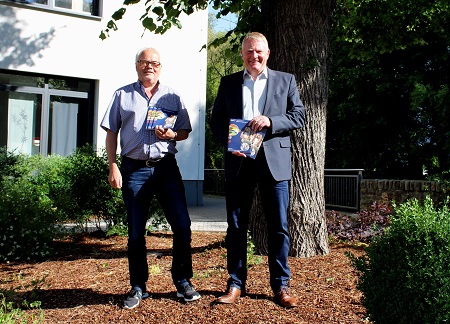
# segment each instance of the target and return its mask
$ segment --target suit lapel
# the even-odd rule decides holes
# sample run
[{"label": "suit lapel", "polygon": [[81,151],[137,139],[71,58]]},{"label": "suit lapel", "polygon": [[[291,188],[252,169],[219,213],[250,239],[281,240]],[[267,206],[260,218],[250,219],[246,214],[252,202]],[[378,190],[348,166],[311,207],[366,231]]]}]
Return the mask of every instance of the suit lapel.
[{"label": "suit lapel", "polygon": [[230,92],[233,96],[231,98],[232,103],[231,108],[232,110],[229,115],[234,117],[230,117],[232,118],[236,118],[241,119],[243,118],[243,100],[242,95],[243,75],[243,71],[239,72],[234,74],[235,79],[230,83],[232,88]]},{"label": "suit lapel", "polygon": [[274,96],[274,92],[275,88],[274,85],[276,84],[276,80],[277,76],[276,75],[272,70],[268,68],[267,70],[268,72],[268,78],[266,86],[267,88],[267,93],[265,103],[263,109],[262,114],[268,116],[268,112],[270,105],[271,107],[271,102]]}]

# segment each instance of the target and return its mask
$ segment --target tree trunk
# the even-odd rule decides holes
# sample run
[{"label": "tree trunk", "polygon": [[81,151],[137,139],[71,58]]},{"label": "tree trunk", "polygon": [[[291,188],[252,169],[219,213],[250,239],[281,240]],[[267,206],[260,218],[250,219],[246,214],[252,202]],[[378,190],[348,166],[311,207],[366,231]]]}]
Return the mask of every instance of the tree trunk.
[{"label": "tree trunk", "polygon": [[[268,66],[273,69],[293,73],[296,77],[301,97],[306,109],[307,124],[300,130],[294,131],[291,136],[292,147],[293,175],[290,185],[290,195],[289,224],[291,239],[291,256],[302,257],[329,254],[325,214],[324,179],[326,120],[326,108],[328,97],[328,73],[330,46],[331,21],[335,0],[262,0],[261,8],[264,18],[264,32],[269,42],[270,54]],[[256,195],[249,225],[257,253],[267,254],[267,230],[260,204],[260,197]]]}]

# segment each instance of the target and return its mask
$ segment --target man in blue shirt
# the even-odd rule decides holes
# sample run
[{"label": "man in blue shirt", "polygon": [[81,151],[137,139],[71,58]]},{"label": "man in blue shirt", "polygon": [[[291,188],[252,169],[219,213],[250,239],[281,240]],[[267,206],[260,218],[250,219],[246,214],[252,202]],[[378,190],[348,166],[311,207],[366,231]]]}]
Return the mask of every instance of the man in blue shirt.
[{"label": "man in blue shirt", "polygon": [[[106,144],[109,166],[109,183],[114,188],[121,189],[127,212],[128,234],[128,256],[131,290],[124,303],[124,308],[131,309],[137,307],[142,299],[149,296],[146,287],[148,276],[148,270],[145,235],[147,217],[152,199],[155,195],[173,232],[173,247],[172,278],[177,290],[177,296],[187,301],[193,301],[201,298],[190,282],[193,275],[192,268],[190,219],[185,196],[185,190],[175,156],[176,151],[176,142],[187,139],[191,130],[189,115],[182,100],[176,91],[160,83],[159,78],[162,66],[158,52],[152,48],[146,48],[139,51],[136,56],[136,67],[138,81],[116,90],[111,102],[101,123],[101,127],[107,131]],[[120,171],[116,159],[119,129],[122,163]],[[173,128],[164,128],[164,118],[169,118],[172,122],[176,118]]]}]

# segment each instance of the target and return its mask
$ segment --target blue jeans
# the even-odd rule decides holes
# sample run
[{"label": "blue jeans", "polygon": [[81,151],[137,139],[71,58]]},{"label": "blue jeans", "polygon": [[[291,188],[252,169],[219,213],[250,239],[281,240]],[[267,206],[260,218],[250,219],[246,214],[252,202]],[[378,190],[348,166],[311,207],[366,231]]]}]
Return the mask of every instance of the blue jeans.
[{"label": "blue jeans", "polygon": [[171,274],[175,285],[178,289],[192,277],[191,234],[191,223],[187,207],[184,184],[174,155],[170,153],[152,167],[147,167],[142,162],[123,157],[121,171],[123,180],[122,193],[127,212],[128,232],[128,255],[130,282],[132,287],[137,286],[146,291],[145,283],[148,279],[148,273],[147,254],[145,237],[146,227],[149,212],[150,204],[155,195],[173,232],[173,247],[172,252],[173,256]]},{"label": "blue jeans", "polygon": [[261,151],[255,161],[249,158],[242,158],[241,166],[234,177],[226,179],[226,192],[227,220],[228,226],[226,239],[227,253],[227,269],[230,276],[228,286],[244,289],[247,278],[247,234],[250,211],[257,184],[260,192],[262,205],[267,223],[268,235],[268,259],[270,275],[270,286],[275,293],[282,286],[286,286],[290,276],[290,270],[288,264],[288,256],[290,245],[287,216],[289,201],[289,190],[288,181],[274,181],[263,154]]}]

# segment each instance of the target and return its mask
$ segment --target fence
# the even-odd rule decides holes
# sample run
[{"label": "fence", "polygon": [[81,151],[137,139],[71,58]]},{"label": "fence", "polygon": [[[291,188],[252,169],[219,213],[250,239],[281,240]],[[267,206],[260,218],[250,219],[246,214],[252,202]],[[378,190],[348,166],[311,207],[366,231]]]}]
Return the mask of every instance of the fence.
[{"label": "fence", "polygon": [[363,169],[325,169],[324,174],[325,180],[324,184],[325,192],[325,207],[328,209],[359,211],[360,207],[360,198],[362,175]]},{"label": "fence", "polygon": [[[325,206],[330,209],[341,210],[358,211],[360,207],[360,191],[362,176],[362,169],[325,169]],[[218,195],[225,195],[225,178],[223,169],[205,169],[203,186],[205,194]]]},{"label": "fence", "polygon": [[204,177],[203,190],[204,194],[217,195],[225,195],[225,178],[224,169],[204,169]]},{"label": "fence", "polygon": [[[363,169],[324,169],[325,205],[327,209],[333,209],[339,211],[358,211],[361,209],[368,209],[373,202],[384,203],[388,203],[394,199],[397,203],[402,203],[411,198],[416,198],[422,201],[428,195],[437,203],[444,201],[447,196],[450,196],[450,185],[447,183],[441,183],[433,181],[411,180],[363,179],[362,174]],[[214,195],[225,195],[225,178],[223,169],[205,169],[204,188],[204,193]]]}]

